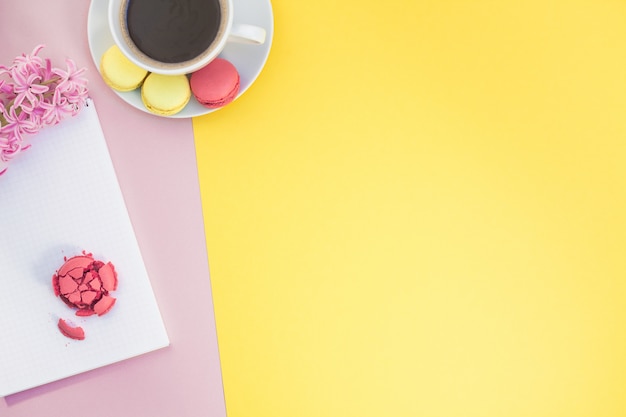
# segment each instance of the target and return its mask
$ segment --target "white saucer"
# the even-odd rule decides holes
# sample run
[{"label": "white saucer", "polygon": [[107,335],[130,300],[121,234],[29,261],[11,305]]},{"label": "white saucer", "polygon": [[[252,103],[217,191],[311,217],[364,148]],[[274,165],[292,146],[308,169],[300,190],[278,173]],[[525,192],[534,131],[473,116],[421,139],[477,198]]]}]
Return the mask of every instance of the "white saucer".
[{"label": "white saucer", "polygon": [[[273,15],[270,0],[234,0],[234,9],[235,23],[244,23],[259,26],[265,29],[267,33],[266,40],[263,45],[253,45],[229,43],[219,56],[232,62],[240,73],[240,90],[237,97],[241,96],[254,82],[262,70],[269,55],[273,36]],[[107,14],[108,0],[92,0],[89,11],[88,20],[88,41],[92,57],[97,68],[99,68],[100,58],[108,48],[114,44],[113,39],[108,27]],[[209,109],[201,105],[192,97],[189,103],[180,113],[166,117],[179,118],[186,118],[203,115],[215,111],[215,109]],[[130,105],[149,113],[141,101],[140,89],[129,92],[114,92]]]}]

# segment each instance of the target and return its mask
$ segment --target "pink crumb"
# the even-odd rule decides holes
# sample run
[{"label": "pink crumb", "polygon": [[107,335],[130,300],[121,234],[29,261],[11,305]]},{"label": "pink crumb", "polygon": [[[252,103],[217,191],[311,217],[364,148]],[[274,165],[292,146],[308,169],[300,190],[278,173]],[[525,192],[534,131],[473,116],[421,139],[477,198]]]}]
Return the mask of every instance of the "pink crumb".
[{"label": "pink crumb", "polygon": [[112,297],[108,296],[104,296],[103,298],[94,305],[93,311],[99,316],[106,314],[113,306],[115,303],[116,299]]},{"label": "pink crumb", "polygon": [[84,330],[79,326],[72,326],[63,319],[61,317],[58,322],[58,327],[61,333],[65,336],[72,339],[77,340],[85,340],[85,335]]}]

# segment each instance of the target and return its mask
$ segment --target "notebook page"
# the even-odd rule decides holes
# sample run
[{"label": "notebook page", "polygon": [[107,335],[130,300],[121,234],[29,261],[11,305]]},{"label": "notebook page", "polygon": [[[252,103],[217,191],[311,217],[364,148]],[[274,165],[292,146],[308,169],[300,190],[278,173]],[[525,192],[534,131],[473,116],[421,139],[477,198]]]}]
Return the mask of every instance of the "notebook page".
[{"label": "notebook page", "polygon": [[[115,174],[93,101],[76,116],[65,120],[56,126],[45,128],[32,138],[32,147],[16,157],[0,180],[0,347],[0,396],[4,396],[149,352],[167,346],[169,342]],[[77,317],[74,311],[53,294],[52,277],[67,258],[80,254],[84,251],[93,254],[94,258],[114,265],[118,275],[118,288],[112,294],[117,300],[112,309],[103,316]],[[85,340],[72,340],[62,334],[56,325],[60,317],[84,328]]]}]

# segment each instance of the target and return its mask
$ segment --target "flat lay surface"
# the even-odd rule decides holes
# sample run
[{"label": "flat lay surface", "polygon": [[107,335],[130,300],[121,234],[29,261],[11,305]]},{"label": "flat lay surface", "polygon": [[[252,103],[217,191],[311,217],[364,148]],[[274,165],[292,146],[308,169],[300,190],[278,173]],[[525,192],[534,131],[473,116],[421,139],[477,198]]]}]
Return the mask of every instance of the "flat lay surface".
[{"label": "flat lay surface", "polygon": [[626,416],[625,386],[626,257],[626,2],[584,0],[479,1],[301,2],[274,0],[275,40],[265,69],[248,94],[215,114],[197,119],[194,125],[227,408],[230,417],[397,416]]},{"label": "flat lay surface", "polygon": [[[167,119],[151,115],[130,106],[108,87],[100,77],[92,57],[88,39],[88,14],[90,2],[32,0],[7,4],[0,15],[0,30],[5,35],[0,55],[0,63],[10,63],[16,55],[30,52],[37,44],[46,43],[43,54],[61,66],[68,56],[80,67],[86,67],[90,95],[96,105],[106,142],[133,228],[170,342],[170,347],[0,399],[0,415],[10,417],[67,416],[69,403],[75,410],[88,410],[93,417],[158,415],[194,417],[198,415],[225,416],[225,411],[214,319],[209,271],[205,242],[192,127],[190,119]],[[89,342],[89,328],[85,325],[86,337],[85,342]],[[116,295],[122,295],[122,280]],[[118,258],[109,260],[118,266]],[[0,239],[14,239],[4,234]],[[185,388],[181,390],[181,381],[185,381]],[[109,315],[122,304],[114,306]],[[108,393],[104,402],[102,392]],[[182,278],[187,285],[180,286]]]},{"label": "flat lay surface", "polygon": [[[0,63],[46,42],[46,55],[62,62],[66,55],[88,69],[91,96],[97,106],[104,137],[171,346],[0,399],[0,417],[66,416],[68,403],[95,416],[361,417],[626,416],[626,336],[626,257],[626,3],[616,0],[530,0],[525,2],[480,0],[422,0],[314,2],[243,0],[235,4],[241,22],[266,25],[272,36],[265,49],[245,44],[223,54],[235,64],[241,58],[252,75],[241,74],[242,95],[219,111],[191,113],[178,118],[153,116],[107,86],[99,75],[96,58],[104,25],[93,10],[107,2],[36,1],[8,3],[0,16],[0,27],[5,35]],[[105,388],[109,401],[92,408]]]}]

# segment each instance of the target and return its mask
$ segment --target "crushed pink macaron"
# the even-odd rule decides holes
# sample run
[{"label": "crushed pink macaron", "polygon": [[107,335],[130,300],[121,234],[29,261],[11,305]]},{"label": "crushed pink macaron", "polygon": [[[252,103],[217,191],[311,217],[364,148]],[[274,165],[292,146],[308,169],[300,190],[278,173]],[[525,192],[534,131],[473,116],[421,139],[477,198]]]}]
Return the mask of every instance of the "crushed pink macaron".
[{"label": "crushed pink macaron", "polygon": [[76,309],[76,316],[89,316],[95,314],[100,316],[110,311],[117,300],[109,294],[117,289],[117,274],[112,263],[106,263],[94,259],[92,255],[86,253],[80,256],[75,256],[65,260],[65,262],[52,278],[52,284],[55,295],[59,297],[70,307]]}]

